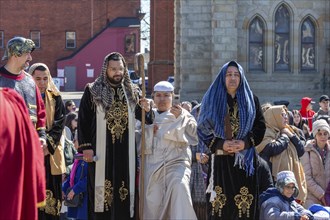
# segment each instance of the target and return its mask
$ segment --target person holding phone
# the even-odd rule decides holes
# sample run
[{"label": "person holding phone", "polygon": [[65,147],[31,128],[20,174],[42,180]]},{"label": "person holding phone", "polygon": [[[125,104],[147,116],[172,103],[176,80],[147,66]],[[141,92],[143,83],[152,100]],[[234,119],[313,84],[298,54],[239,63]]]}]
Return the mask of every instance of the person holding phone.
[{"label": "person holding phone", "polygon": [[186,110],[178,104],[173,105],[174,87],[168,81],[161,81],[154,86],[153,97],[156,108],[150,109],[150,105],[149,100],[145,99],[141,100],[141,106],[148,112],[152,111],[153,116],[153,120],[151,124],[146,126],[146,131],[144,175],[140,177],[144,179],[144,198],[143,219],[197,219],[192,204],[191,195],[189,186],[191,171],[191,165],[192,155],[190,145],[195,145],[198,143],[197,136],[197,124],[195,118]]}]

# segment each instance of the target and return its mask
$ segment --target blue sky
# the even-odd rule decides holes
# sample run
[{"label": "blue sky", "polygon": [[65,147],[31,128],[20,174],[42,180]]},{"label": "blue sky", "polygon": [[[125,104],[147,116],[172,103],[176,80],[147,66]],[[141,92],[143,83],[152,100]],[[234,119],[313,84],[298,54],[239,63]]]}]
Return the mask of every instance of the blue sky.
[{"label": "blue sky", "polygon": [[[150,0],[141,0],[141,9],[143,13],[147,13],[146,14],[142,20],[141,23],[141,42],[140,52],[144,54],[145,48],[149,50],[150,30],[149,26],[150,22]],[[146,39],[144,40],[142,40],[142,39]]]}]

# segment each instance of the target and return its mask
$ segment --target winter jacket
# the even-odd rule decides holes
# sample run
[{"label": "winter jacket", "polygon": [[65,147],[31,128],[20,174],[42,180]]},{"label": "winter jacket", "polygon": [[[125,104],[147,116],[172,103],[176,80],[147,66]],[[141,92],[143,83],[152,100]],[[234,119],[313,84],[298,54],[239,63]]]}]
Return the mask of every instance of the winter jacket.
[{"label": "winter jacket", "polygon": [[[264,116],[266,121],[266,131],[262,142],[255,148],[262,158],[263,158],[267,161],[272,171],[272,175],[276,181],[275,177],[276,177],[278,172],[285,170],[289,170],[294,172],[295,176],[299,189],[299,194],[297,198],[301,201],[305,201],[307,194],[307,188],[304,171],[300,162],[299,158],[304,154],[304,150],[305,140],[303,136],[300,136],[299,130],[293,126],[283,124],[283,117],[281,116],[284,106],[272,106],[264,112]],[[294,135],[290,138],[285,134],[280,133],[285,128],[291,130]]]},{"label": "winter jacket", "polygon": [[312,213],[297,203],[293,197],[288,198],[281,194],[277,188],[270,188],[263,192],[260,196],[260,219],[265,220],[300,220],[301,216],[308,215],[309,219],[310,220],[314,219]]},{"label": "winter jacket", "polygon": [[327,145],[328,151],[327,156],[325,160],[325,164],[324,166],[321,157],[319,153],[314,146],[315,144],[315,140],[310,140],[312,141],[308,141],[305,147],[305,153],[301,159],[305,174],[307,183],[308,192],[306,201],[304,205],[307,209],[311,204],[321,204],[320,200],[324,195],[327,186],[330,179],[330,149],[329,144]]}]

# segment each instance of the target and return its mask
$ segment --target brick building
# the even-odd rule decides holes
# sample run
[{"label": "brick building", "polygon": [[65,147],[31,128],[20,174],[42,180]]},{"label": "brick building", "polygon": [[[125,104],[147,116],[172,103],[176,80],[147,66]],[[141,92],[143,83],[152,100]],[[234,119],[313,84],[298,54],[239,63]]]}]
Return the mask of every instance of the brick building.
[{"label": "brick building", "polygon": [[[33,39],[38,46],[32,55],[34,60],[30,63],[41,62],[45,63],[49,66],[52,76],[58,77],[58,61],[76,56],[95,39],[99,39],[98,44],[102,44],[103,39],[105,50],[109,52],[116,51],[121,52],[129,62],[129,66],[133,68],[134,54],[140,51],[140,0],[59,0],[55,1],[49,0],[31,0],[27,1],[13,0],[0,0],[0,54],[3,55],[7,40],[17,35]],[[95,50],[88,55],[94,59],[102,62],[104,57],[105,52],[99,53],[99,50]],[[94,72],[94,76],[87,79],[92,82],[98,74],[101,67],[96,62]],[[80,77],[76,77],[78,86],[76,89],[81,90],[83,85],[86,81],[79,83]],[[85,63],[94,64],[84,60]],[[76,74],[87,74],[85,72]],[[112,31],[105,31],[110,28]],[[70,65],[77,65],[71,62]],[[117,35],[118,32],[123,33]]]},{"label": "brick building", "polygon": [[174,0],[150,0],[150,54],[148,66],[148,91],[152,91],[153,86],[158,82],[162,80],[167,80],[168,76],[174,76],[174,27],[173,29],[174,22]]}]

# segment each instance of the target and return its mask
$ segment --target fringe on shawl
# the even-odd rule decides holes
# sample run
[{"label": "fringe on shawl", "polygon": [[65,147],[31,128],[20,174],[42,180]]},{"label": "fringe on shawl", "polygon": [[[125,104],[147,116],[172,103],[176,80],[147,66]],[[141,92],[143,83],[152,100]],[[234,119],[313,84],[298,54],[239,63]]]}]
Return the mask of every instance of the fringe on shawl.
[{"label": "fringe on shawl", "polygon": [[[213,134],[213,136],[225,139],[224,126],[224,120],[227,113],[227,104],[227,93],[225,81],[226,73],[229,64],[233,62],[237,65],[241,78],[239,86],[236,93],[239,108],[240,128],[236,139],[243,139],[248,133],[252,129],[256,114],[255,109],[255,104],[253,94],[245,77],[243,68],[235,61],[231,61],[223,65],[217,77],[208,90],[203,98],[198,123],[198,127],[208,134]],[[249,149],[235,154],[235,161],[234,166],[238,165],[242,169],[246,171],[247,175],[253,175],[254,171],[253,164],[253,155]]]}]

